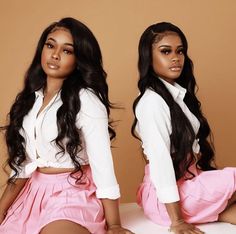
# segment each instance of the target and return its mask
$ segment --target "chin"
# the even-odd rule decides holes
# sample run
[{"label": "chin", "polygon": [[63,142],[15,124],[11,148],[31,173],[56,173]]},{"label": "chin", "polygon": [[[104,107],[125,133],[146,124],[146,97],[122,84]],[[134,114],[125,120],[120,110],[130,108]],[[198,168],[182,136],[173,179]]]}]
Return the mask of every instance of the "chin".
[{"label": "chin", "polygon": [[181,73],[177,74],[171,74],[169,77],[169,79],[171,79],[175,80],[179,78],[181,74]]}]

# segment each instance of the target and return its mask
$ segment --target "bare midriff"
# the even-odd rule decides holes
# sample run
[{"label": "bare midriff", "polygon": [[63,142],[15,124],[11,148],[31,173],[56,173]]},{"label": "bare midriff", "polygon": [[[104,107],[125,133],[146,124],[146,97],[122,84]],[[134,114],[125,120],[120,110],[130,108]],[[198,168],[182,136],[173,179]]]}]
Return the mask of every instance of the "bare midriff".
[{"label": "bare midriff", "polygon": [[[39,168],[38,166],[37,170],[38,172],[46,174],[56,174],[63,173],[72,172],[76,169],[72,168],[57,168],[49,167],[45,167]],[[90,166],[88,165],[84,165],[80,168],[82,168],[82,170],[87,168]]]}]

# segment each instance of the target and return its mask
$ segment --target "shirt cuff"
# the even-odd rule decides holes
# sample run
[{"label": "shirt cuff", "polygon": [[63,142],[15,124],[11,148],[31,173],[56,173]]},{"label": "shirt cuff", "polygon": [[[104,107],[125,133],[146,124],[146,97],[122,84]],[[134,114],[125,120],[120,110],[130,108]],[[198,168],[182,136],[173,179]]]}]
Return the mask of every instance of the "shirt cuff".
[{"label": "shirt cuff", "polygon": [[177,185],[174,186],[162,188],[160,188],[157,190],[156,191],[158,199],[161,203],[170,203],[175,202],[180,200],[178,189]]},{"label": "shirt cuff", "polygon": [[114,200],[119,198],[120,196],[120,189],[118,184],[116,185],[111,187],[105,188],[100,189],[102,188],[100,188],[96,190],[96,197],[100,199],[105,198],[103,199],[107,198],[110,199],[114,199]]}]

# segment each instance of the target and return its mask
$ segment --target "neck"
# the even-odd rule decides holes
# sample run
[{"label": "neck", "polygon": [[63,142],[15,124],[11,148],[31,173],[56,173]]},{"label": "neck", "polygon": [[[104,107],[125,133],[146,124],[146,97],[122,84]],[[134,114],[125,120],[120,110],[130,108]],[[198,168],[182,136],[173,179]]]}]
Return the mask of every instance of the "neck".
[{"label": "neck", "polygon": [[46,86],[44,90],[44,95],[53,95],[58,92],[59,92],[59,91],[61,88],[64,80],[60,79],[55,79],[47,78],[47,81]]}]

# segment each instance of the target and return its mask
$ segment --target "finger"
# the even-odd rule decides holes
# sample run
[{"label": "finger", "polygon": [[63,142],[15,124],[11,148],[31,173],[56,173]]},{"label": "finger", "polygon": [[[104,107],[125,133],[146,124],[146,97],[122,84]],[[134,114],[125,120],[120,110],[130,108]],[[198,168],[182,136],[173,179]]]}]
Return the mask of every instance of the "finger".
[{"label": "finger", "polygon": [[196,229],[192,231],[192,234],[204,234],[206,232],[202,232],[200,229]]},{"label": "finger", "polygon": [[[178,233],[183,234],[199,234],[197,230],[194,230],[194,227],[191,228],[186,230],[179,231],[181,232]],[[197,231],[197,232],[196,233],[196,231]]]},{"label": "finger", "polygon": [[133,231],[127,230],[126,230],[125,234],[136,234],[132,232]]},{"label": "finger", "polygon": [[187,234],[195,234],[197,233],[193,230],[186,230],[180,233]]},{"label": "finger", "polygon": [[204,234],[205,232],[201,230],[197,227],[195,227],[195,230],[197,234]]}]

